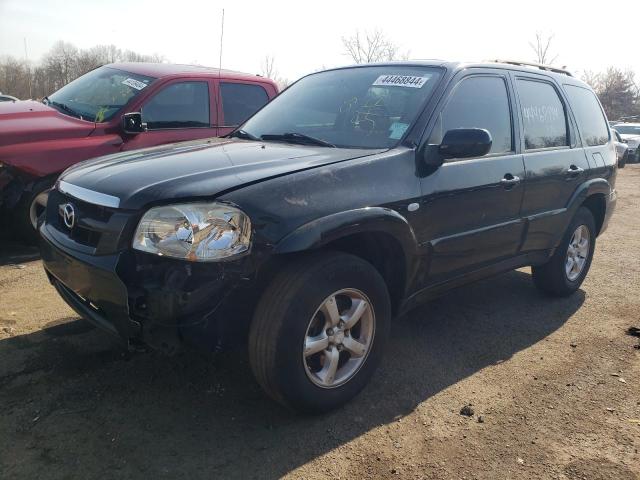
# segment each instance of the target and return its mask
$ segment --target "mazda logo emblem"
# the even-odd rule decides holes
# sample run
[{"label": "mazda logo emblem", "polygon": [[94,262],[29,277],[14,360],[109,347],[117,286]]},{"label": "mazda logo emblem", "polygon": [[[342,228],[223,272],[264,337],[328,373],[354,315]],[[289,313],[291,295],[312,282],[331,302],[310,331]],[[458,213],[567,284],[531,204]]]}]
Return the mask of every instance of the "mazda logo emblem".
[{"label": "mazda logo emblem", "polygon": [[70,229],[74,228],[75,222],[75,211],[73,205],[70,203],[66,203],[62,208],[62,213],[64,224]]}]

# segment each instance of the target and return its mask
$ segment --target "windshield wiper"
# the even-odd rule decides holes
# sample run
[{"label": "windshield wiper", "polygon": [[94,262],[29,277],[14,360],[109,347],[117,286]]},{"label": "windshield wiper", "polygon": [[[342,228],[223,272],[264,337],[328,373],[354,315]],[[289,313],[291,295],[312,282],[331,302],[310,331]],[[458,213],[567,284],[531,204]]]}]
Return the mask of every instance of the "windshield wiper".
[{"label": "windshield wiper", "polygon": [[229,135],[229,138],[238,138],[258,141],[261,139],[254,135],[242,129],[238,129],[233,132]]},{"label": "windshield wiper", "polygon": [[292,143],[309,144],[328,147],[337,148],[334,144],[321,139],[304,134],[296,132],[287,132],[280,134],[265,134],[260,137],[260,139],[265,140],[282,140],[287,141]]},{"label": "windshield wiper", "polygon": [[81,114],[77,112],[70,107],[62,103],[57,102],[49,100],[48,97],[45,97],[47,101],[47,105],[51,105],[60,109],[72,116],[76,117],[82,120],[84,120]]}]

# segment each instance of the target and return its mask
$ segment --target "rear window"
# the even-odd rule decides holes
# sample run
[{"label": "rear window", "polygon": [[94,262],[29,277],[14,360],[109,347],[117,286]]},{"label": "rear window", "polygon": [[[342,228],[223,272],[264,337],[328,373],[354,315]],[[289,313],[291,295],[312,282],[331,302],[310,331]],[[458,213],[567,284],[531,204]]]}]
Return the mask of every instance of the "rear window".
[{"label": "rear window", "polygon": [[224,122],[225,126],[235,126],[241,124],[269,101],[268,96],[264,88],[258,85],[237,83],[221,83],[221,93],[223,106]]},{"label": "rear window", "polygon": [[551,84],[539,81],[518,79],[518,88],[523,118],[525,138],[525,148],[529,150],[534,149],[559,147],[568,146],[567,121],[564,106],[556,90]]},{"label": "rear window", "polygon": [[573,85],[565,85],[565,90],[569,99],[572,109],[576,117],[577,124],[585,144],[589,146],[593,146],[606,144],[609,140],[608,125],[606,119],[595,95],[591,90]]}]

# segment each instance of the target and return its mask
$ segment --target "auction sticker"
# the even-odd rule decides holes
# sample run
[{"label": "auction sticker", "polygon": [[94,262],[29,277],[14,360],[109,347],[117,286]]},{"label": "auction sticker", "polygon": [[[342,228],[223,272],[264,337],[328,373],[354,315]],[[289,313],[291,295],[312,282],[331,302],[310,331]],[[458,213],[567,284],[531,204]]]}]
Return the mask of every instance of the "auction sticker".
[{"label": "auction sticker", "polygon": [[141,90],[147,86],[147,84],[131,78],[128,78],[121,82],[121,83],[129,86],[137,90]]},{"label": "auction sticker", "polygon": [[426,76],[415,76],[393,75],[382,75],[377,78],[377,80],[371,85],[376,86],[396,86],[414,88],[421,88],[428,81],[430,77]]}]

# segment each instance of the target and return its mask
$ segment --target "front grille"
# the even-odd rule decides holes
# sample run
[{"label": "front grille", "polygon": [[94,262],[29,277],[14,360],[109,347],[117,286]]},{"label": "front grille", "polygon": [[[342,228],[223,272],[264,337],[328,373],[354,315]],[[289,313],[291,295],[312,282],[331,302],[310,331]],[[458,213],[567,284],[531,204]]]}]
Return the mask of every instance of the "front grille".
[{"label": "front grille", "polygon": [[[87,203],[73,198],[67,195],[57,192],[60,197],[55,199],[55,204],[58,205],[58,211],[57,220],[54,224],[57,230],[63,233],[76,242],[91,247],[96,247],[100,241],[101,235],[105,230],[113,212],[104,207]],[[65,223],[64,218],[64,205],[71,205],[73,209],[73,225],[70,229]]]},{"label": "front grille", "polygon": [[[63,193],[58,190],[53,190],[50,194],[48,200],[46,218],[47,223],[55,229],[60,236],[76,244],[87,247],[96,253],[111,253],[121,249],[122,239],[131,217],[131,213],[82,201]],[[71,205],[74,220],[71,227],[65,222],[64,210],[67,205]]]}]

